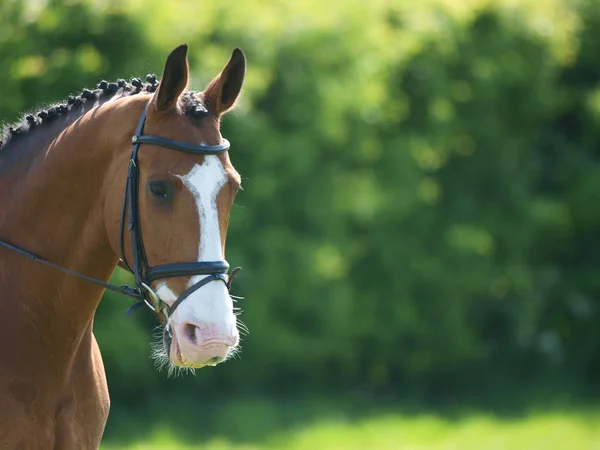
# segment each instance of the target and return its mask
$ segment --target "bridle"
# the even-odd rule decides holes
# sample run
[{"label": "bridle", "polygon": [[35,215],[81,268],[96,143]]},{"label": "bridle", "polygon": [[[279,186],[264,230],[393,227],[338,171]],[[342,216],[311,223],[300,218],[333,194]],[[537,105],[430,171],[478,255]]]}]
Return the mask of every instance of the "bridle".
[{"label": "bridle", "polygon": [[[135,287],[113,285],[70,270],[39,257],[28,251],[0,240],[0,246],[18,253],[31,259],[87,281],[138,300],[126,312],[130,314],[144,304],[154,311],[163,314],[167,320],[180,304],[194,292],[213,281],[222,281],[229,291],[232,281],[241,269],[236,267],[228,276],[229,265],[226,260],[176,263],[151,267],[149,266],[143,241],[139,215],[139,176],[138,155],[141,144],[149,144],[198,155],[219,155],[230,149],[230,143],[225,139],[219,145],[193,145],[159,136],[143,134],[149,101],[144,108],[132,139],[132,148],[122,206],[119,233],[119,246],[122,265],[134,275]],[[188,277],[206,274],[206,277],[188,287],[175,301],[171,306],[160,299],[150,286],[156,280],[175,277]],[[127,261],[124,250],[126,216],[128,216],[127,228],[131,236],[132,265]]]},{"label": "bridle", "polygon": [[[221,281],[225,283],[228,289],[239,269],[233,271],[231,275],[227,276],[229,265],[226,260],[216,261],[205,261],[185,263],[178,263],[149,267],[143,242],[139,216],[139,182],[138,153],[142,144],[150,144],[198,155],[217,155],[226,152],[230,147],[229,142],[223,138],[223,143],[211,146],[202,144],[194,145],[181,142],[158,136],[143,134],[148,103],[141,114],[132,143],[133,147],[129,167],[121,213],[119,246],[123,263],[134,275],[136,286],[139,291],[145,294],[143,301],[152,309],[164,313],[167,318],[171,316],[177,307],[191,294],[202,287],[213,281]],[[160,279],[195,275],[207,275],[207,277],[188,287],[176,300],[171,307],[162,301],[150,287],[152,282]],[[131,246],[133,261],[133,265],[128,264],[124,250],[125,221],[127,205],[129,214],[127,228],[131,234]]]}]

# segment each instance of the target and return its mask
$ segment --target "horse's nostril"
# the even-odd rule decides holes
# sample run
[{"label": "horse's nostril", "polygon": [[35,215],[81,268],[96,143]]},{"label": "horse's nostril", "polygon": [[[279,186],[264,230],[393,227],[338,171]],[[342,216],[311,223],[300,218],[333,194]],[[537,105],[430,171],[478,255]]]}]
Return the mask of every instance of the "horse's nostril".
[{"label": "horse's nostril", "polygon": [[197,341],[196,335],[196,331],[197,327],[192,324],[188,323],[184,325],[184,334],[187,339],[193,344],[196,345]]}]

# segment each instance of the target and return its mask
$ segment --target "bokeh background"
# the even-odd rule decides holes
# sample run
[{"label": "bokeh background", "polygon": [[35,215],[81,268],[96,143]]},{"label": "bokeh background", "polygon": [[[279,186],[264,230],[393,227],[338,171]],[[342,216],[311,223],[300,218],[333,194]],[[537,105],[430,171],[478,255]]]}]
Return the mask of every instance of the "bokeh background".
[{"label": "bokeh background", "polygon": [[182,41],[190,44],[191,86],[200,90],[223,68],[234,46],[244,49],[249,63],[244,93],[237,109],[223,121],[222,132],[232,143],[231,157],[245,184],[232,211],[227,256],[232,264],[244,266],[233,293],[245,296],[242,319],[249,329],[240,357],[192,376],[173,378],[155,370],[149,357],[155,319],[147,310],[126,318],[127,300],[107,293],[98,311],[95,332],[103,352],[112,398],[112,409],[103,444],[104,449],[265,449],[600,449],[600,272],[600,1],[590,0],[356,0],[318,1],[1,0],[0,5],[0,119],[5,122],[99,82],[160,72],[167,53]]}]

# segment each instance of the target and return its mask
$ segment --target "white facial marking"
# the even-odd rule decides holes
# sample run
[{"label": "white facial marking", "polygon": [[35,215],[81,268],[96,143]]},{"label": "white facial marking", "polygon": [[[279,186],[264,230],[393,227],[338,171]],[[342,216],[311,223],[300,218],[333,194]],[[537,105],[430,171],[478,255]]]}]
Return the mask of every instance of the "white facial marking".
[{"label": "white facial marking", "polygon": [[[200,229],[200,236],[198,246],[198,261],[217,261],[223,259],[217,204],[217,196],[227,180],[227,175],[219,158],[213,155],[207,155],[203,164],[196,164],[189,173],[181,178],[184,184],[194,196],[197,210]],[[193,293],[179,307],[172,316],[173,321],[177,323],[190,322],[202,329],[206,325],[222,334],[230,335],[235,328],[235,318],[232,301],[224,283],[217,281],[207,284]],[[206,277],[205,275],[191,277],[188,287]]]},{"label": "white facial marking", "polygon": [[198,261],[214,261],[222,259],[221,244],[221,240],[216,199],[219,192],[227,180],[227,175],[218,157],[213,155],[205,156],[205,162],[201,165],[195,165],[189,173],[183,177],[183,181],[186,186],[194,196],[199,216],[201,235],[200,233],[199,252]]}]

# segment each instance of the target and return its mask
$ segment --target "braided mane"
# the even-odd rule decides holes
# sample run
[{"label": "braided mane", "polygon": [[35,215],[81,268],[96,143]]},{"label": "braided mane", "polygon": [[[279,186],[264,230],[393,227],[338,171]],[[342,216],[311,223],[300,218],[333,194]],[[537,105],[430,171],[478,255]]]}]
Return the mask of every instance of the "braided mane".
[{"label": "braided mane", "polygon": [[[145,83],[139,78],[132,78],[129,82],[121,78],[115,82],[100,81],[94,90],[84,89],[78,96],[68,96],[66,103],[55,104],[34,114],[25,114],[19,122],[3,127],[0,131],[0,151],[12,143],[18,142],[19,138],[29,134],[34,130],[56,122],[60,118],[65,119],[74,113],[80,115],[86,112],[86,106],[90,106],[99,100],[105,101],[115,97],[120,97],[134,95],[141,93],[155,93],[159,82],[154,74],[147,74]],[[184,113],[200,117],[207,115],[208,111],[200,99],[192,91],[187,91],[181,96],[180,105]]]}]

